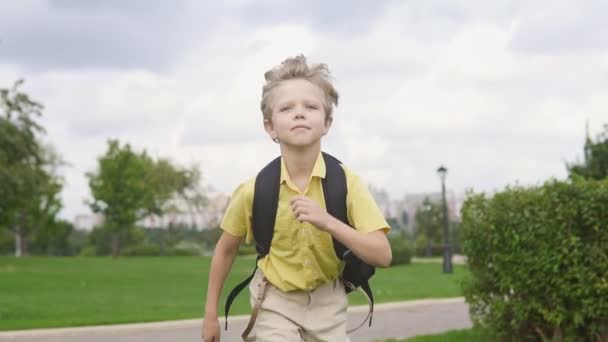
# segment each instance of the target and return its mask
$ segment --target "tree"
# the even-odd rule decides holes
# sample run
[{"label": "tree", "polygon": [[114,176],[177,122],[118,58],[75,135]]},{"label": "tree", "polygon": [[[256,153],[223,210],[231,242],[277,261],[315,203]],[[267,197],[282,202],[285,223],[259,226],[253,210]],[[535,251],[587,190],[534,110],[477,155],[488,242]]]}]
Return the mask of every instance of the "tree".
[{"label": "tree", "polygon": [[595,141],[592,140],[587,132],[586,141],[584,147],[584,159],[582,164],[567,164],[567,167],[570,177],[576,176],[580,176],[587,179],[593,179],[600,180],[606,178],[608,175],[608,123],[604,127],[604,131],[598,135]]},{"label": "tree", "polygon": [[419,248],[423,246],[426,248],[425,253],[426,256],[431,256],[432,252],[432,245],[438,245],[442,244],[443,232],[443,211],[441,205],[431,202],[429,198],[425,198],[420,208],[416,211],[415,218],[415,225],[416,247]]},{"label": "tree", "polygon": [[401,221],[405,227],[409,225],[409,215],[407,211],[408,210],[403,210],[402,213],[401,217]]},{"label": "tree", "polygon": [[150,197],[147,201],[146,208],[146,215],[151,214],[161,216],[166,213],[174,213],[181,212],[185,209],[178,207],[172,199],[178,199],[186,206],[187,211],[191,217],[191,226],[194,226],[195,222],[194,216],[196,212],[200,212],[208,203],[208,199],[205,195],[205,190],[200,187],[201,177],[201,173],[197,166],[192,166],[188,168],[183,168],[173,165],[169,159],[162,158],[155,162],[151,160],[150,168],[152,171],[149,177],[151,188],[155,190],[150,193]]},{"label": "tree", "polygon": [[195,167],[188,169],[177,167],[166,159],[153,160],[145,151],[139,153],[132,150],[129,144],[122,146],[118,140],[109,140],[107,152],[98,159],[98,170],[87,174],[92,195],[94,199],[89,204],[92,210],[103,215],[105,220],[104,227],[110,232],[111,253],[114,257],[120,254],[121,244],[126,237],[126,233],[133,227],[137,221],[149,215],[156,215],[160,216],[171,211],[179,210],[171,201],[175,198],[181,198],[190,205],[196,206],[203,202],[204,196],[199,189],[200,171]]},{"label": "tree", "polygon": [[386,217],[386,220],[389,226],[393,230],[403,230],[403,229],[397,218],[393,217]]},{"label": "tree", "polygon": [[60,156],[49,146],[41,143],[41,137],[46,131],[36,122],[36,118],[42,115],[43,106],[37,102],[31,100],[27,94],[20,92],[18,88],[23,84],[23,80],[18,80],[11,89],[0,89],[0,226],[7,227],[15,236],[15,255],[28,254],[28,247],[29,237],[33,232],[56,219],[56,215],[61,207],[61,202],[58,196],[63,186],[63,180],[57,174],[58,167],[64,163]]},{"label": "tree", "polygon": [[[57,216],[63,205],[61,201],[60,194],[63,187],[63,179],[57,173],[58,166],[66,164],[51,146],[46,146],[43,150],[44,159],[46,164],[43,169],[39,170],[38,180],[39,180],[37,191],[28,203],[26,210],[28,213],[30,232],[38,247],[38,251],[45,254],[60,255],[64,254],[57,249],[60,244],[67,246],[67,236],[71,230],[70,226],[66,226],[65,222],[58,220]],[[48,243],[42,243],[41,237]],[[24,246],[29,246],[27,242]]]},{"label": "tree", "polygon": [[35,231],[32,237],[32,252],[40,254],[62,256],[73,255],[75,252],[70,242],[74,229],[72,223],[64,220],[55,220],[43,226],[43,229],[39,229]]}]

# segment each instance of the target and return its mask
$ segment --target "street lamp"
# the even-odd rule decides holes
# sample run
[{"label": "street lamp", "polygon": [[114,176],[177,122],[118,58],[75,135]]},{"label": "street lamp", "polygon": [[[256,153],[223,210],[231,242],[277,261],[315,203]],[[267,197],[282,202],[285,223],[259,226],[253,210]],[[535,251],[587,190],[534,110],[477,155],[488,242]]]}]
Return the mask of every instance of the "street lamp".
[{"label": "street lamp", "polygon": [[443,205],[444,227],[444,243],[443,266],[443,273],[452,273],[452,263],[451,252],[449,242],[449,227],[448,214],[446,196],[445,184],[445,180],[447,173],[447,168],[442,165],[437,170],[437,172],[440,177],[442,185],[442,199]]}]

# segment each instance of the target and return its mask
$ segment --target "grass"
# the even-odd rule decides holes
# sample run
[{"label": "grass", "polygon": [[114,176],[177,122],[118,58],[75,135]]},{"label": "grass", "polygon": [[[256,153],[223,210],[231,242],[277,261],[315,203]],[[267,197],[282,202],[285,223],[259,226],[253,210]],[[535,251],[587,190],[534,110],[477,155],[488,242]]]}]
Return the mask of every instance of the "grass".
[{"label": "grass", "polygon": [[389,339],[384,342],[484,342],[490,340],[487,335],[478,330],[474,329],[465,329],[463,330],[453,330],[445,333],[434,335],[423,335],[417,336],[410,338],[401,340]]},{"label": "grass", "polygon": [[[0,257],[0,330],[8,330],[155,321],[195,318],[202,318],[210,257],[180,257],[100,258]],[[378,269],[371,283],[376,303],[428,298],[461,297],[461,281],[468,274],[464,266],[455,266],[453,275],[441,274],[441,264],[412,264],[385,269]],[[221,313],[227,292],[250,274],[254,261],[253,257],[239,257],[235,262],[220,301]],[[249,314],[248,291],[244,290],[234,303],[230,314]],[[349,296],[350,304],[366,304],[365,298],[357,292]]]}]

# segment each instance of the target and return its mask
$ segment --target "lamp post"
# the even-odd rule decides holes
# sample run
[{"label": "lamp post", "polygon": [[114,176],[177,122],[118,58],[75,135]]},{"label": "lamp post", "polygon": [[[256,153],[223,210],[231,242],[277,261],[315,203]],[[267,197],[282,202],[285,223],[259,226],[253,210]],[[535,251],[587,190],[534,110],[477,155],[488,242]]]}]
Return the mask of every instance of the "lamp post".
[{"label": "lamp post", "polygon": [[442,199],[443,205],[444,227],[444,243],[443,266],[443,273],[452,273],[452,262],[450,246],[449,241],[449,226],[447,205],[446,196],[445,184],[445,180],[447,173],[447,168],[442,165],[437,170],[437,172],[440,177],[442,185]]}]

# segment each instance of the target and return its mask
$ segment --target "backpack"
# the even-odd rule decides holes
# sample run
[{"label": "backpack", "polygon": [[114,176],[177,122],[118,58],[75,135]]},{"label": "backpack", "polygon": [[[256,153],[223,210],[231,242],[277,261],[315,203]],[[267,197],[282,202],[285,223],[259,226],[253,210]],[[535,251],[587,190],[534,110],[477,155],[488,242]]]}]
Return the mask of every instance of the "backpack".
[{"label": "backpack", "polygon": [[[252,211],[252,229],[258,255],[256,259],[254,270],[250,276],[235,287],[228,296],[225,305],[226,331],[228,326],[228,313],[233,301],[237,296],[251,281],[257,269],[257,262],[268,254],[273,236],[278,204],[280,184],[281,158],[277,157],[259,172],[255,181],[254,195]],[[339,260],[344,260],[344,267],[340,276],[344,282],[346,294],[356,290],[362,291],[367,298],[370,306],[368,315],[360,326],[369,318],[369,327],[372,323],[373,309],[373,295],[368,282],[375,272],[375,267],[364,262],[337,240],[332,238],[335,253]],[[332,156],[322,152],[326,167],[326,175],[322,182],[323,191],[327,212],[344,223],[350,225],[347,218],[346,197],[347,192],[346,177],[340,161]]]}]

